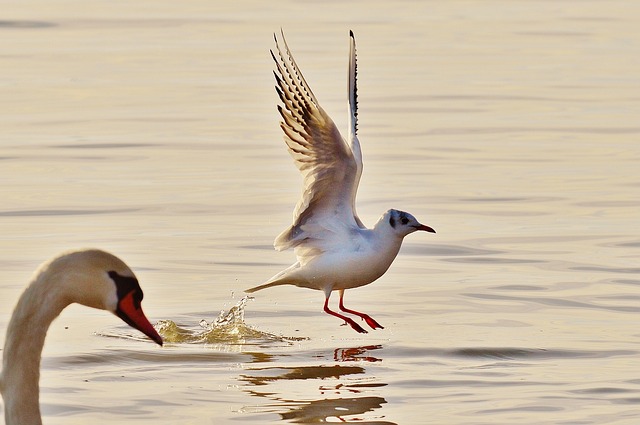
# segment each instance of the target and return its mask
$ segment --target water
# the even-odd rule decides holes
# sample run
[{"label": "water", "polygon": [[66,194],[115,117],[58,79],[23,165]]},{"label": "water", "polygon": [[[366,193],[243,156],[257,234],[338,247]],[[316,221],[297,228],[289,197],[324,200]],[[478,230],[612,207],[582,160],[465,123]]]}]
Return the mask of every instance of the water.
[{"label": "water", "polygon": [[[639,135],[640,43],[636,34],[640,8],[636,2],[510,2],[488,1],[416,2],[283,3],[141,2],[120,7],[112,2],[38,1],[5,4],[0,22],[1,49],[0,220],[0,328],[5,329],[14,303],[38,263],[65,249],[92,245],[114,252],[133,267],[145,292],[145,311],[153,322],[173,321],[190,341],[177,338],[162,348],[142,340],[110,314],[73,305],[52,325],[42,359],[41,400],[45,424],[125,423],[312,423],[316,422],[474,424],[637,424],[640,417],[640,310]],[[373,285],[346,292],[346,305],[369,313],[386,328],[361,336],[322,312],[322,293],[285,286],[257,293],[227,335],[214,335],[215,317],[240,303],[243,289],[259,284],[295,260],[292,252],[274,252],[271,241],[288,223],[302,183],[281,142],[269,49],[280,26],[317,97],[341,130],[346,128],[346,75],[349,28],[355,31],[359,51],[360,138],[366,163],[358,198],[358,213],[369,226],[390,206],[411,212],[439,233],[410,235],[390,271]]]}]

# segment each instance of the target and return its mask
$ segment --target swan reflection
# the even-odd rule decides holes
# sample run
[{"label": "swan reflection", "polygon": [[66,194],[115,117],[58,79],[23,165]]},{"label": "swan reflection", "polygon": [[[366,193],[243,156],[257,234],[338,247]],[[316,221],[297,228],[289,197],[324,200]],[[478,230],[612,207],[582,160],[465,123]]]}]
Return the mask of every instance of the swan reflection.
[{"label": "swan reflection", "polygon": [[[380,409],[387,401],[378,394],[378,389],[387,385],[368,374],[362,364],[356,365],[343,365],[334,363],[353,362],[377,362],[382,360],[371,355],[371,351],[382,349],[380,345],[370,346],[336,349],[322,357],[333,362],[310,366],[278,366],[258,367],[249,369],[239,378],[245,385],[243,390],[253,396],[263,399],[266,403],[253,407],[255,411],[262,413],[277,413],[282,420],[294,423],[322,423],[336,419],[344,423],[373,424],[394,424],[385,420],[383,414],[373,415],[369,413]],[[310,394],[309,385],[317,387],[318,398],[314,399],[303,399],[303,394]]]}]

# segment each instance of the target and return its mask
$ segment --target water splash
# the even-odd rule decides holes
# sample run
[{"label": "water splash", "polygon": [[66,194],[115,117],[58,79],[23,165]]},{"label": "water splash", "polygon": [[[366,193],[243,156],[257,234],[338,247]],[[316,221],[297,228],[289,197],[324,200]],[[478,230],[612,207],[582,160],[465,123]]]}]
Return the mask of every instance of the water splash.
[{"label": "water splash", "polygon": [[246,324],[244,320],[245,307],[248,301],[254,299],[246,295],[226,313],[223,309],[218,317],[211,323],[201,320],[197,329],[189,329],[181,327],[171,320],[161,320],[154,326],[166,343],[218,344],[234,344],[238,345],[253,344],[258,344],[266,342],[288,342],[305,339],[280,336],[257,330]]}]

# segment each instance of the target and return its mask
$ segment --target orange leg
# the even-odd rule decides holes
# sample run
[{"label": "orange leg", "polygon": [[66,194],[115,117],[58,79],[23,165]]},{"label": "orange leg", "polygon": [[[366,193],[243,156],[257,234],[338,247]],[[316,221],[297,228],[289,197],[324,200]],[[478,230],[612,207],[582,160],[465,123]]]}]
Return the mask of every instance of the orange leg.
[{"label": "orange leg", "polygon": [[373,329],[383,329],[385,328],[368,315],[360,312],[345,308],[343,302],[344,290],[339,290],[340,294],[340,299],[339,306],[340,310],[344,311],[344,312],[356,315],[360,317],[365,320],[368,325]]},{"label": "orange leg", "polygon": [[[329,309],[328,304],[330,295],[330,291],[325,299],[324,310],[327,313],[342,319],[353,328],[357,332],[362,333],[366,333],[368,332],[359,325],[352,319]],[[373,319],[368,318],[371,320]],[[342,301],[341,304],[342,307]]]}]

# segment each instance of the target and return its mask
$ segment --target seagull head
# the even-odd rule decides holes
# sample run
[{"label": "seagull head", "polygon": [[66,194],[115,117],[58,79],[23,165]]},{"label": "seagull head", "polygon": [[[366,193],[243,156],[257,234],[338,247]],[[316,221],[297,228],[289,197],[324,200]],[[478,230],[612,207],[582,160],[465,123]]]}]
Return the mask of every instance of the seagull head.
[{"label": "seagull head", "polygon": [[380,221],[380,224],[388,226],[394,233],[401,237],[405,236],[416,231],[425,231],[433,233],[436,233],[434,229],[428,226],[422,224],[412,215],[406,212],[393,209],[390,209],[385,213]]}]

